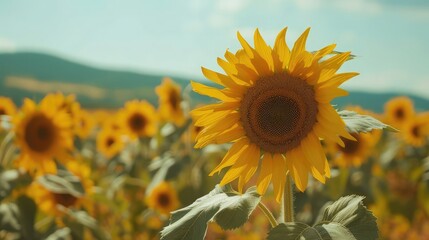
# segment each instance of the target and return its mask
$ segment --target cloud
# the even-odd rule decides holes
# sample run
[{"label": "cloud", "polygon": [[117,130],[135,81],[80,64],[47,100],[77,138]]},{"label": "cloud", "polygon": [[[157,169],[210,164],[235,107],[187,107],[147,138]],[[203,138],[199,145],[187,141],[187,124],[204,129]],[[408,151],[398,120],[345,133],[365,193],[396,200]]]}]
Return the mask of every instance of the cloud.
[{"label": "cloud", "polygon": [[11,40],[4,38],[0,37],[0,51],[3,52],[14,52],[16,50],[16,46]]},{"label": "cloud", "polygon": [[243,10],[247,7],[251,0],[219,0],[214,2],[214,6],[212,7],[213,11],[209,15],[208,19],[209,23],[212,27],[219,28],[223,27],[230,26],[234,23],[234,18],[237,13]]}]

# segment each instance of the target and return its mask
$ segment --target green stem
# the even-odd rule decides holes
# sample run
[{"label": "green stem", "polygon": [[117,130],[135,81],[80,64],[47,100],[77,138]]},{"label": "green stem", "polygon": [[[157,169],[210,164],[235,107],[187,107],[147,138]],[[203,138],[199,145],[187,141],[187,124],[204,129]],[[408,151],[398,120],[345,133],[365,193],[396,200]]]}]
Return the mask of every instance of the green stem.
[{"label": "green stem", "polygon": [[268,219],[270,223],[273,228],[277,226],[278,224],[271,211],[261,202],[260,203],[259,201],[258,206],[264,214]]},{"label": "green stem", "polygon": [[294,222],[294,218],[293,193],[293,187],[291,178],[289,174],[288,173],[286,180],[284,191],[283,200],[284,222]]}]

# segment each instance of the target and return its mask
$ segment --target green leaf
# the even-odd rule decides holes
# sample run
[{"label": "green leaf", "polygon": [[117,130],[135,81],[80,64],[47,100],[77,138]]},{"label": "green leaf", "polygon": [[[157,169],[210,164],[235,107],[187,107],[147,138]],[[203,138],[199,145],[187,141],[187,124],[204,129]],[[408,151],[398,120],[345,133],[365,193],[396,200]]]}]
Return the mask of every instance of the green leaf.
[{"label": "green leaf", "polygon": [[[106,240],[111,239],[109,235],[101,228],[97,221],[86,212],[84,211],[74,210],[60,206],[59,206],[63,212],[64,212],[78,223],[87,228],[90,229],[95,238],[101,240]],[[74,228],[72,227],[77,227],[72,224],[68,227]]]},{"label": "green leaf", "polygon": [[190,205],[177,211],[173,212],[170,220],[170,224],[161,231],[161,239],[167,240],[174,239],[174,240],[179,239],[194,240],[205,239],[208,221],[214,221],[224,229],[233,229],[242,226],[248,219],[250,215],[256,207],[260,200],[260,195],[256,193],[256,188],[254,187],[249,188],[243,195],[233,191],[230,187],[221,187],[218,185],[210,193],[198,199]]},{"label": "green leaf", "polygon": [[353,111],[345,110],[341,110],[343,111],[338,111],[338,113],[343,120],[345,122],[347,131],[351,133],[355,133],[364,132],[364,133],[372,131],[374,129],[386,129],[392,131],[397,131],[396,129],[370,116],[366,115],[362,115],[357,113]]},{"label": "green leaf", "polygon": [[34,227],[36,215],[37,207],[35,202],[30,198],[26,196],[20,196],[16,201],[19,211],[20,214],[18,215],[20,224],[21,224],[21,235],[22,235],[24,239],[34,239],[35,234],[35,230]]},{"label": "green leaf", "polygon": [[71,239],[71,232],[69,228],[65,227],[57,230],[53,233],[49,235],[46,239],[47,240],[64,240]]},{"label": "green leaf", "polygon": [[18,170],[10,170],[0,173],[0,201],[1,201],[6,197],[9,195],[13,188],[13,182],[17,180],[19,176]]},{"label": "green leaf", "polygon": [[20,215],[18,206],[14,203],[9,203],[5,204],[1,204],[0,207],[0,229],[5,230],[9,232],[20,232],[21,226],[21,225],[19,221],[19,215]]},{"label": "green leaf", "polygon": [[320,226],[312,227],[306,224],[298,222],[288,222],[286,223],[282,223],[277,226],[271,230],[267,239],[270,240],[282,240],[286,239],[307,240],[356,240],[351,233],[351,232],[342,226],[336,223],[331,223]]},{"label": "green leaf", "polygon": [[343,197],[336,201],[328,207],[326,209],[323,214],[322,223],[327,222],[335,222],[340,224],[348,229],[354,236],[358,240],[369,240],[378,238],[378,230],[375,216],[363,205],[362,200],[365,198],[361,196],[351,195],[349,196]]},{"label": "green leaf", "polygon": [[56,193],[60,193],[69,194],[75,197],[80,197],[85,194],[83,186],[78,177],[75,176],[65,170],[58,170],[57,175],[48,174],[38,178],[37,180],[47,189],[52,192]]},{"label": "green leaf", "polygon": [[308,240],[369,240],[378,239],[378,231],[375,218],[370,211],[365,208],[362,203],[363,197],[353,195],[341,198],[327,207],[323,212],[322,217],[319,217],[320,221],[312,227],[306,224],[297,222],[291,222],[279,224],[269,232],[268,240],[281,240],[285,239]]}]

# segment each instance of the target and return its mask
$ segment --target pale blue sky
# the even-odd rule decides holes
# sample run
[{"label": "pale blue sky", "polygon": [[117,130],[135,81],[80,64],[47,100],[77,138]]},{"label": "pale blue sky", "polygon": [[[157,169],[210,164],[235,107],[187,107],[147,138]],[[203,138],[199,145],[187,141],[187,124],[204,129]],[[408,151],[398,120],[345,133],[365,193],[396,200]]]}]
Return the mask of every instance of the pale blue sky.
[{"label": "pale blue sky", "polygon": [[362,74],[344,85],[345,89],[354,90],[412,92],[422,96],[428,96],[429,88],[429,1],[423,0],[273,0],[221,0],[217,1],[201,0],[168,0],[147,1],[139,0],[129,1],[111,0],[107,1],[95,0],[45,0],[41,1],[17,0],[0,0],[0,52],[29,50],[50,53],[69,59],[100,67],[179,76],[190,78],[203,78],[199,68],[203,66],[220,71],[215,58],[222,56],[227,48],[235,52],[239,46],[235,36],[238,29],[250,42],[254,30],[257,26],[268,43],[272,44],[276,34],[285,26],[289,27],[287,40],[291,45],[306,27],[312,27],[307,45],[310,50],[316,50],[331,43],[337,43],[337,51],[350,51],[358,57],[344,66],[343,71],[357,71]]}]

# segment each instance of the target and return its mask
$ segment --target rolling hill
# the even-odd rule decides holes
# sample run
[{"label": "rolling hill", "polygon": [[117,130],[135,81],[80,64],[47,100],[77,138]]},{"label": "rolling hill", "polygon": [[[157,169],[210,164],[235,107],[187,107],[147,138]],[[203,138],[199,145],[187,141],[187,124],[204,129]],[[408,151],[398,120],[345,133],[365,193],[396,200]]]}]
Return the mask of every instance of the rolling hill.
[{"label": "rolling hill", "polygon": [[[67,94],[74,93],[85,108],[114,108],[121,107],[125,101],[132,99],[145,99],[157,105],[157,97],[153,89],[167,76],[159,75],[152,75],[128,71],[117,71],[92,67],[49,55],[39,53],[20,52],[16,53],[0,53],[0,95],[11,97],[19,106],[24,97],[40,100],[47,92],[61,91]],[[380,94],[352,91],[349,96],[337,99],[333,103],[340,107],[348,105],[358,105],[381,113],[384,104],[388,99],[402,94],[396,93],[384,93]],[[415,96],[407,95],[412,98],[417,109],[429,110],[429,100]],[[173,76],[169,76],[184,89],[189,85],[190,80]],[[210,101],[209,99],[194,93],[190,93],[193,103]]]}]

